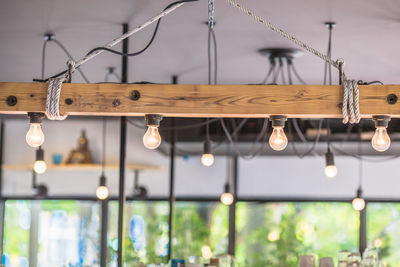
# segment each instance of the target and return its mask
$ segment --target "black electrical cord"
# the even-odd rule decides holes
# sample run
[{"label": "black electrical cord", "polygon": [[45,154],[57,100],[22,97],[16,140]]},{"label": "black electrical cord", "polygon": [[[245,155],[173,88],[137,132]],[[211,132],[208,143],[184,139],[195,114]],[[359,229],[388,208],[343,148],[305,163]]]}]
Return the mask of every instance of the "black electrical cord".
[{"label": "black electrical cord", "polygon": [[103,117],[102,128],[102,164],[102,176],[106,175],[105,174],[106,156],[106,134],[107,122],[107,118],[105,117]]},{"label": "black electrical cord", "polygon": [[[147,50],[150,47],[154,40],[156,36],[160,25],[161,19],[162,18],[158,19],[155,29],[151,38],[148,44],[142,49],[136,52],[132,53],[124,53],[119,51],[104,47],[97,47],[93,49],[89,52],[86,54],[88,55],[94,52],[99,50],[103,50],[109,52],[122,56],[137,56],[141,54]],[[170,4],[163,10],[165,10],[179,4],[187,2],[191,2],[200,1],[198,0],[184,0],[180,1],[177,1]]]},{"label": "black electrical cord", "polygon": [[[133,53],[124,53],[104,47],[97,47],[91,50],[87,55],[98,50],[103,50],[116,54],[123,56],[136,56],[142,53],[148,49],[154,40],[158,31],[159,26],[161,21],[161,17],[157,22],[157,24],[149,43],[141,50],[137,52]],[[65,70],[50,77],[46,79],[33,79],[33,81],[40,82],[47,82],[49,79],[58,77],[67,73],[68,71],[69,70]],[[172,3],[167,6],[164,10],[179,4],[187,2],[191,2],[200,1],[198,0],[184,0],[180,1],[177,1]],[[76,69],[79,71],[79,65]]]},{"label": "black electrical cord", "polygon": [[[34,81],[44,82],[48,80],[49,79],[44,80],[45,70],[46,56],[46,52],[47,44],[50,42],[54,42],[67,56],[70,60],[74,60],[74,59],[68,50],[61,42],[54,38],[52,38],[45,40],[45,42],[43,43],[42,52],[42,61],[41,76],[41,80],[37,79],[34,79]],[[78,70],[82,77],[84,79],[86,83],[90,83],[90,82],[87,77],[83,72],[82,70],[78,68]],[[56,75],[51,78],[54,78],[66,73],[66,71],[64,72]]]}]

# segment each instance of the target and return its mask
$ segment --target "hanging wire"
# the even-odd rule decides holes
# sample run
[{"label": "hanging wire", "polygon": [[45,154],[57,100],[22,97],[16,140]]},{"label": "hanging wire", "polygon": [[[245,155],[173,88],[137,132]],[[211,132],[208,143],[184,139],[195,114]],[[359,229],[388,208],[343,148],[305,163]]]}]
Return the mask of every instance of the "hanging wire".
[{"label": "hanging wire", "polygon": [[105,117],[103,117],[102,128],[102,176],[106,175],[105,174],[106,158],[106,136],[107,118]]}]

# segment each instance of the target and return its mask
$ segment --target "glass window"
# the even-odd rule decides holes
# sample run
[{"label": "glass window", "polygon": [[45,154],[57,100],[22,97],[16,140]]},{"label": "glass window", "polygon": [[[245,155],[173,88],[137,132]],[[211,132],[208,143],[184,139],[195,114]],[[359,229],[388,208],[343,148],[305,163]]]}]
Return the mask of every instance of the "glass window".
[{"label": "glass window", "polygon": [[[155,202],[145,201],[131,201],[126,203],[125,216],[124,243],[124,261],[127,266],[135,266],[141,262],[145,264],[156,263],[166,263],[168,252],[168,229],[169,207],[167,201],[159,201]],[[118,239],[118,201],[110,201],[109,206],[108,243],[108,266],[116,266],[117,259]]]},{"label": "glass window", "polygon": [[217,202],[177,202],[175,205],[174,223],[173,252],[173,258],[183,259],[187,260],[191,257],[210,256],[201,254],[207,253],[208,249],[204,250],[205,247],[210,248],[212,255],[217,255],[226,254],[228,249],[229,215],[229,209],[228,207]]},{"label": "glass window", "polygon": [[359,221],[358,213],[353,210],[351,205],[347,203],[248,203],[239,202],[237,206],[236,229],[237,233],[236,240],[236,260],[239,266],[276,266],[295,267],[298,263],[298,257],[303,254],[312,254],[321,257],[331,257],[335,259],[339,251],[345,249],[354,251],[358,249]]},{"label": "glass window", "polygon": [[44,200],[40,201],[20,201],[6,201],[5,217],[4,250],[3,263],[9,267],[41,266],[45,267],[64,266],[96,266],[99,262],[99,238],[100,226],[99,205],[95,202],[67,201]]},{"label": "glass window", "polygon": [[367,206],[367,234],[368,246],[378,248],[380,258],[389,266],[400,266],[400,216],[400,203],[369,203]]}]

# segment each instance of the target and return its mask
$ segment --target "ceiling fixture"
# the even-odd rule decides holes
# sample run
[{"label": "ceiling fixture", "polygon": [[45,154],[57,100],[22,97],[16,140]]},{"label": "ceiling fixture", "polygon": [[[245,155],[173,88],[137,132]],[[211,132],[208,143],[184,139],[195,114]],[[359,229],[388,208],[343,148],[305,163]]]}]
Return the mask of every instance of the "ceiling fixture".
[{"label": "ceiling fixture", "polygon": [[47,165],[44,160],[44,151],[40,146],[36,151],[36,159],[34,164],[33,169],[37,174],[44,174],[47,169]]},{"label": "ceiling fixture", "polygon": [[159,147],[161,143],[161,137],[159,133],[158,129],[160,125],[160,121],[162,120],[162,116],[161,115],[153,114],[147,114],[149,115],[145,115],[145,119],[147,126],[148,127],[146,132],[143,137],[143,143],[146,148],[151,149],[155,149]]},{"label": "ceiling fixture", "polygon": [[220,197],[220,199],[221,203],[227,206],[229,206],[234,202],[234,198],[232,193],[230,192],[230,188],[229,183],[226,183],[224,192]]},{"label": "ceiling fixture", "polygon": [[329,147],[328,146],[328,150],[326,154],[325,155],[326,160],[325,175],[329,178],[333,178],[337,176],[338,171],[334,161],[334,155],[331,151]]},{"label": "ceiling fixture", "polygon": [[214,155],[212,154],[211,147],[211,143],[209,139],[208,139],[204,142],[204,146],[203,153],[201,158],[201,162],[204,166],[209,167],[213,165],[214,163]]},{"label": "ceiling fixture", "polygon": [[99,185],[96,190],[96,195],[99,200],[104,200],[108,198],[109,196],[109,190],[106,184],[105,170],[106,156],[106,119],[104,116],[103,121],[103,127],[102,132],[103,130],[102,137],[102,171],[101,176],[99,180]]},{"label": "ceiling fixture", "polygon": [[30,112],[29,111],[28,116],[30,119],[30,127],[26,135],[26,141],[28,145],[34,148],[41,146],[44,143],[45,137],[41,128],[41,124],[44,117],[44,113],[34,112]]},{"label": "ceiling fixture", "polygon": [[270,119],[272,122],[273,131],[270,137],[269,142],[271,148],[276,151],[281,151],[285,149],[288,143],[288,140],[283,129],[285,125],[285,120],[286,122],[287,118],[288,117],[279,115],[280,116],[270,116]]},{"label": "ceiling fixture", "polygon": [[383,152],[390,148],[391,141],[389,136],[388,136],[386,128],[388,127],[388,124],[390,120],[390,116],[385,116],[381,115],[379,116],[373,116],[373,119],[375,123],[376,130],[371,142],[374,149],[379,152]]}]

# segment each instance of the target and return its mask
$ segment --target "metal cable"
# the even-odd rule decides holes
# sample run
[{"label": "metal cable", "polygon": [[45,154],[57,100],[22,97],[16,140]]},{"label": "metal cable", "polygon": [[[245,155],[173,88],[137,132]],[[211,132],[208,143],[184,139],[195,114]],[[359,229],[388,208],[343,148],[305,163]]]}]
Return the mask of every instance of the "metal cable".
[{"label": "metal cable", "polygon": [[276,26],[270,22],[264,19],[245,7],[238,3],[233,0],[226,0],[229,4],[245,13],[250,16],[255,20],[263,24],[269,28],[270,29],[278,33],[283,37],[291,41],[300,47],[313,54],[319,57],[323,60],[327,62],[336,68],[339,68],[339,64],[326,55],[325,55],[317,50],[306,44],[290,34]]}]

